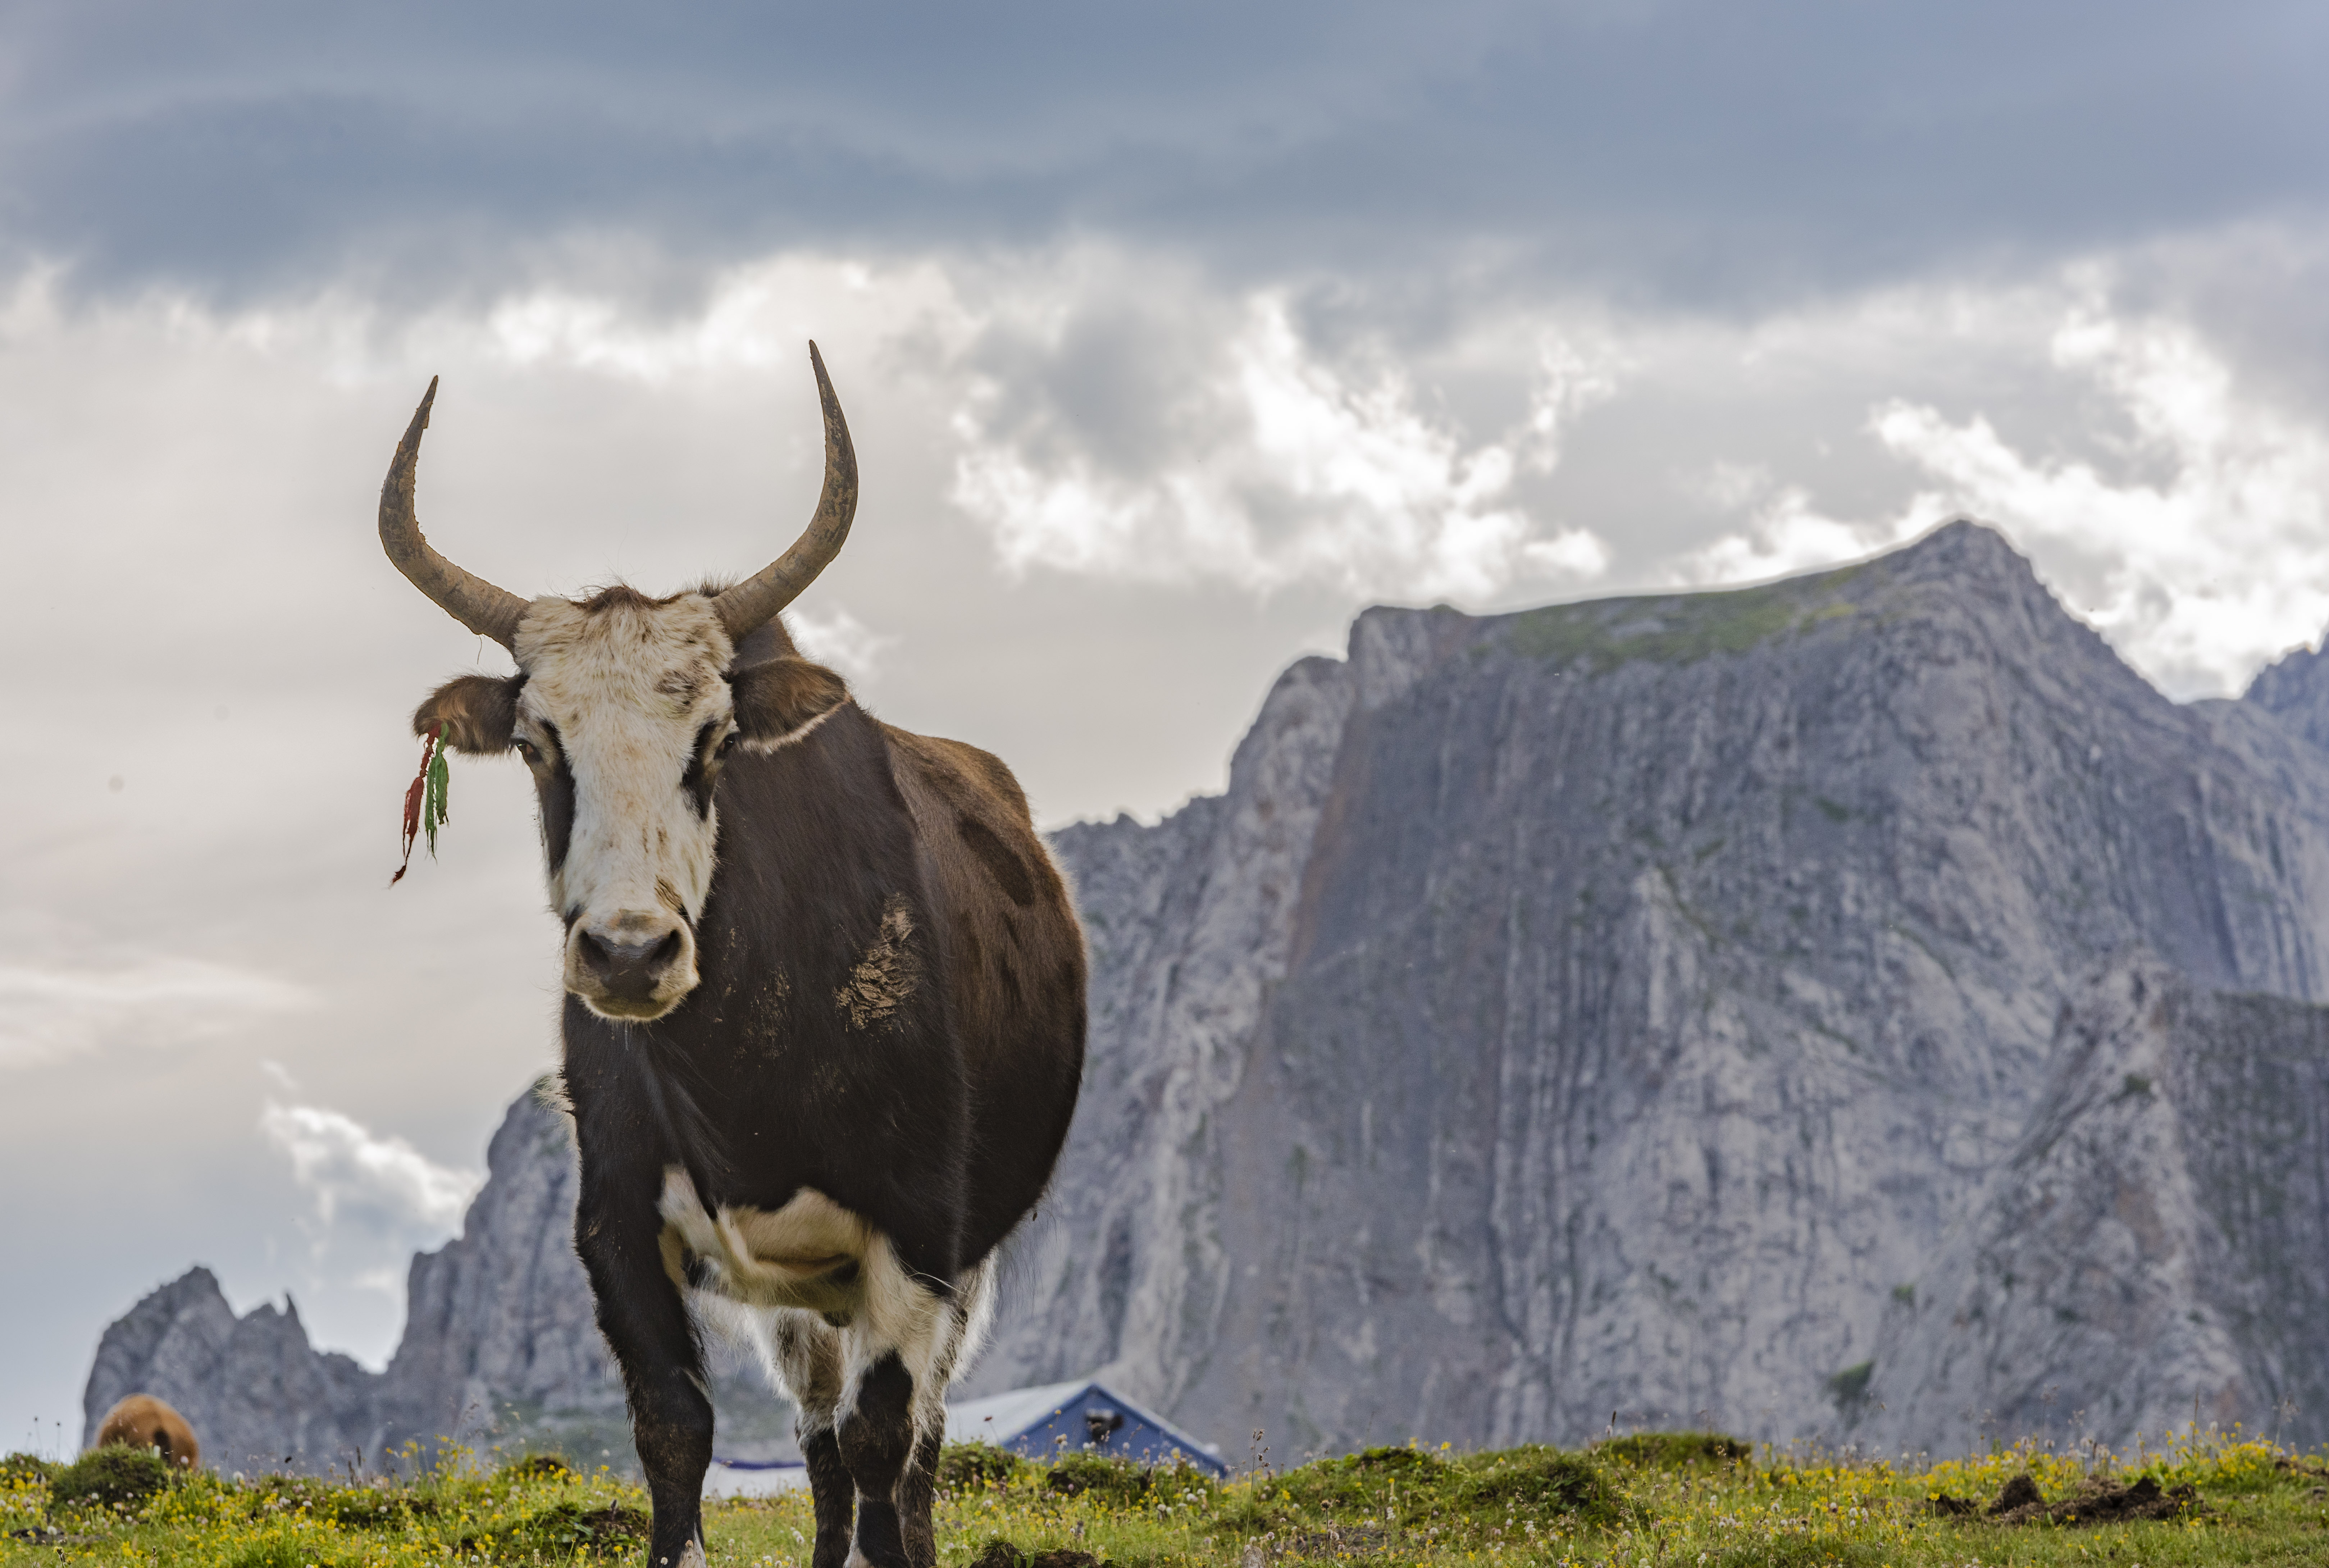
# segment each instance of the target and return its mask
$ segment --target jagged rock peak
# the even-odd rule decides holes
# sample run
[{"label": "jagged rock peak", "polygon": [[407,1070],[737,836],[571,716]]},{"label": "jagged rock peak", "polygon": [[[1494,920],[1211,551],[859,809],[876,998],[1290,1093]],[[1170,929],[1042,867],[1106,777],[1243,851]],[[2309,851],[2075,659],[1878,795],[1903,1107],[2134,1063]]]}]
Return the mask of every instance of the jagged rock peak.
[{"label": "jagged rock peak", "polygon": [[288,1298],[283,1309],[265,1303],[237,1318],[211,1271],[198,1266],[150,1294],[106,1332],[84,1391],[84,1442],[93,1442],[98,1424],[113,1403],[128,1393],[147,1393],[163,1399],[184,1414],[203,1443],[206,1462],[220,1469],[329,1469],[366,1445],[378,1377],[344,1355],[315,1352]]},{"label": "jagged rock peak", "polygon": [[85,1390],[83,1446],[92,1443],[104,1413],[122,1396],[151,1390],[146,1386],[164,1341],[176,1332],[210,1344],[223,1344],[236,1320],[213,1272],[199,1264],[141,1299],[128,1313],[109,1327],[101,1340]]},{"label": "jagged rock peak", "polygon": [[2298,647],[2256,674],[2242,699],[2272,713],[2315,746],[2329,750],[2329,635],[2324,635],[2323,647]]}]

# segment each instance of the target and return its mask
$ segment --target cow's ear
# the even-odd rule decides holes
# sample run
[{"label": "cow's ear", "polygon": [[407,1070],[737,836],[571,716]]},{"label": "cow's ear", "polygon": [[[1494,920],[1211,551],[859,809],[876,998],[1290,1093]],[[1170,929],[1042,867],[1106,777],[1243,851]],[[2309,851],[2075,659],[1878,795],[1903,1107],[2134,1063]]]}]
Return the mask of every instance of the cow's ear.
[{"label": "cow's ear", "polygon": [[787,656],[743,668],[731,677],[735,721],[746,742],[774,742],[819,718],[850,698],[844,679],[830,669],[800,658]]},{"label": "cow's ear", "polygon": [[470,675],[457,678],[442,686],[420,705],[413,716],[414,734],[424,735],[441,723],[446,741],[455,750],[470,754],[495,754],[512,749],[519,692],[523,683],[523,675],[502,677]]}]

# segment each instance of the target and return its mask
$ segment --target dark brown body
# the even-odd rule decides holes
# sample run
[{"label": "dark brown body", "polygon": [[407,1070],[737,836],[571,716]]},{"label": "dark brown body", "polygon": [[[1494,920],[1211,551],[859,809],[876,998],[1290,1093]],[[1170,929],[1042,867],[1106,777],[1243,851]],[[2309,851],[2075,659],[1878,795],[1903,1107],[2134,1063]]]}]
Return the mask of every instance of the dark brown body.
[{"label": "dark brown body", "polygon": [[993,755],[961,742],[917,735],[883,724],[892,767],[926,858],[927,886],[948,946],[946,971],[973,1105],[974,1143],[985,1146],[995,1177],[972,1192],[965,1250],[980,1258],[1026,1215],[1049,1180],[1075,1106],[1084,1053],[1087,959],[1068,890],[1032,825],[1025,797],[1006,767]]}]

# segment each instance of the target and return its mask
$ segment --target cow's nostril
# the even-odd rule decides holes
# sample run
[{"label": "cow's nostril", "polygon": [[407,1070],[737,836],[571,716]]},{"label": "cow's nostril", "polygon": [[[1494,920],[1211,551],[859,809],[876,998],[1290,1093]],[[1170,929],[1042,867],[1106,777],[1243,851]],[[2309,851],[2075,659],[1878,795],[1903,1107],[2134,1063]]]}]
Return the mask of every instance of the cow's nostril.
[{"label": "cow's nostril", "polygon": [[683,950],[683,940],[680,930],[674,930],[660,942],[656,944],[646,959],[646,968],[649,974],[657,975],[681,958]]},{"label": "cow's nostril", "polygon": [[585,968],[595,974],[607,975],[613,967],[613,959],[605,944],[587,930],[578,936],[578,949]]}]

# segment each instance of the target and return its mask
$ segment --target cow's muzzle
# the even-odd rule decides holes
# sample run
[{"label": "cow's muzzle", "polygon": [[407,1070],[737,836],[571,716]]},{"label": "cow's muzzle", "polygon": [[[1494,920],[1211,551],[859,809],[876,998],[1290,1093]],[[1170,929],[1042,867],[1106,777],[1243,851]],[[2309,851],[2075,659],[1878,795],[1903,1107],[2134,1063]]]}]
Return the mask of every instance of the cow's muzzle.
[{"label": "cow's muzzle", "polygon": [[564,978],[566,988],[600,1015],[621,1022],[649,1022],[673,1010],[698,983],[694,940],[687,926],[665,910],[625,912],[607,921],[577,921],[567,940]]}]

